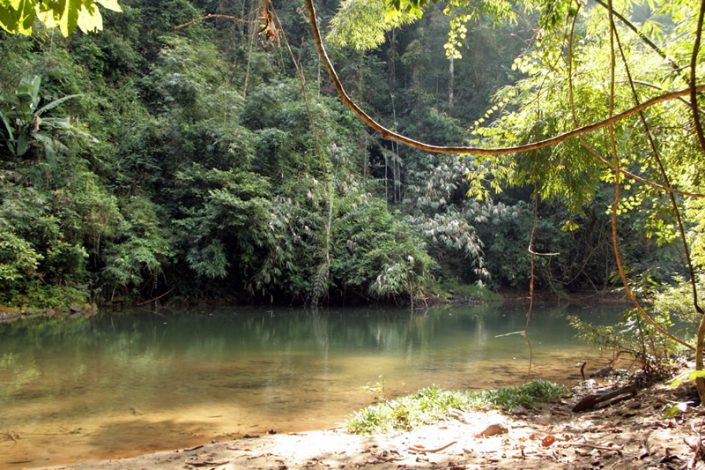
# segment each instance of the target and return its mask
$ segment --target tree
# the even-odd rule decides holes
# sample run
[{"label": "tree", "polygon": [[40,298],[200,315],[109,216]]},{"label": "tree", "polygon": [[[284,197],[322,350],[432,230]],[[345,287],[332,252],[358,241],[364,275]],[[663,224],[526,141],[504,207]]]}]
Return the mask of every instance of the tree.
[{"label": "tree", "polygon": [[[584,6],[571,0],[522,2],[526,8],[539,10],[540,16],[536,47],[516,63],[529,78],[508,89],[498,104],[519,109],[496,119],[493,125],[482,130],[475,146],[441,146],[424,143],[384,127],[362,110],[347,94],[323,46],[312,1],[305,0],[315,41],[321,58],[343,102],[371,128],[383,136],[426,152],[480,156],[491,169],[478,174],[493,174],[506,181],[533,185],[535,206],[539,197],[565,197],[578,210],[595,195],[591,185],[600,178],[600,164],[612,170],[615,196],[612,206],[612,241],[618,272],[628,296],[641,316],[664,335],[696,351],[696,370],[702,370],[705,350],[705,314],[699,305],[697,280],[679,204],[675,196],[703,197],[697,183],[701,174],[689,181],[673,180],[666,169],[691,176],[690,165],[703,160],[705,145],[697,96],[705,87],[698,85],[701,35],[705,4],[690,0],[649,3],[653,14],[670,16],[673,24],[668,32],[651,24],[651,31],[668,37],[666,52],[631,24],[627,14],[618,14],[614,5],[623,10],[632,6],[629,2],[597,1],[601,8],[580,9]],[[666,193],[682,242],[692,289],[692,307],[701,317],[695,347],[674,336],[654,322],[636,297],[627,278],[621,257],[617,218],[625,204],[621,194],[624,175],[645,184],[648,191]],[[475,11],[488,11],[511,18],[512,3],[502,0],[470,1],[448,1],[446,11],[452,17],[448,46],[449,57],[454,57],[453,47],[464,32],[464,25]],[[646,116],[652,106],[690,96],[684,103],[692,110],[690,120],[671,117],[669,124],[678,126],[684,134],[663,144],[657,142],[653,116]],[[637,91],[627,52],[633,52],[646,64],[647,52],[656,52],[661,62],[644,71],[649,80],[641,80],[662,93],[655,95]],[[430,4],[429,0],[387,0],[385,11],[421,16]],[[585,110],[577,111],[577,96],[586,100],[593,122],[586,125],[580,122]],[[623,40],[617,21],[636,32],[639,42],[632,44]],[[631,118],[635,118],[645,134],[637,138],[629,135]],[[631,163],[655,170],[642,176],[624,168]],[[586,76],[590,77],[594,89],[582,91],[575,82]],[[689,56],[690,76],[682,75],[678,60]],[[584,29],[583,47],[576,47],[576,25]],[[705,401],[705,379],[697,379],[699,395]],[[573,68],[580,63],[590,72],[578,76]],[[529,247],[533,270],[534,258],[533,231]],[[695,130],[696,147],[687,129],[690,123]],[[594,136],[601,128],[608,131],[608,138]],[[682,88],[673,92],[662,92],[678,85]],[[690,158],[686,160],[675,158],[685,152]],[[565,125],[572,117],[572,130]],[[575,224],[570,220],[566,227],[570,230]],[[627,84],[617,88],[618,79]],[[595,90],[594,83],[602,84]]]}]

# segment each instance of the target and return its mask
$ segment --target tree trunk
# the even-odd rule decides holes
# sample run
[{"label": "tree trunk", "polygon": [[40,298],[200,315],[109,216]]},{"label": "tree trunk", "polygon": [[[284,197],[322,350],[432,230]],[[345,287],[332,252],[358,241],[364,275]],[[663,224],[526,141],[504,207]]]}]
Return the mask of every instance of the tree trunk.
[{"label": "tree trunk", "polygon": [[[705,315],[702,315],[697,333],[696,345],[695,370],[700,371],[704,370],[703,355],[705,344]],[[700,377],[696,379],[696,386],[701,403],[701,404],[705,403],[705,378]]]},{"label": "tree trunk", "polygon": [[449,63],[449,92],[448,97],[449,109],[452,109],[454,104],[454,58],[451,57]]}]

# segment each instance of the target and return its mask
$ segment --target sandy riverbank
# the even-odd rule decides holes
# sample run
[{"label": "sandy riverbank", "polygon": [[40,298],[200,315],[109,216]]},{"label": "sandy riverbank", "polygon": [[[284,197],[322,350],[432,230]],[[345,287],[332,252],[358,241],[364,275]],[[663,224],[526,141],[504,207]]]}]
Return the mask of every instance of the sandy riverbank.
[{"label": "sandy riverbank", "polygon": [[398,431],[372,436],[356,436],[339,429],[286,434],[273,434],[222,442],[214,442],[193,448],[160,452],[124,459],[93,461],[52,468],[73,469],[172,469],[197,468],[231,469],[348,468],[663,468],[705,468],[702,462],[693,461],[705,410],[695,408],[671,418],[662,417],[664,409],[674,402],[689,399],[690,389],[674,390],[664,385],[656,385],[639,391],[637,396],[605,409],[577,414],[570,410],[576,399],[567,399],[563,402],[532,411],[520,410],[510,414],[503,414],[493,410],[460,413],[453,419],[407,432]]}]

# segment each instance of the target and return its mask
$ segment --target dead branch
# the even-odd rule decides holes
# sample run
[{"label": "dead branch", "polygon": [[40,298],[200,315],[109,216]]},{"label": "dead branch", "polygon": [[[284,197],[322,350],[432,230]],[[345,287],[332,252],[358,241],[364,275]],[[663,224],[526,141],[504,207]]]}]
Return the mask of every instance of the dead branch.
[{"label": "dead branch", "polygon": [[171,293],[174,289],[173,286],[172,288],[165,292],[151,299],[138,303],[137,306],[142,306],[155,302],[160,299]]},{"label": "dead branch", "polygon": [[203,445],[199,445],[189,448],[183,449],[183,452],[189,452],[194,451],[200,449],[204,447]]},{"label": "dead branch", "polygon": [[592,394],[587,396],[580,400],[577,404],[573,406],[572,411],[576,413],[595,410],[605,408],[635,396],[637,392],[637,384],[631,384],[620,388],[600,394]]},{"label": "dead branch", "polygon": [[206,460],[202,461],[189,461],[183,462],[187,465],[197,467],[216,466],[220,466],[225,465],[229,463],[229,460],[219,461],[213,461]]}]

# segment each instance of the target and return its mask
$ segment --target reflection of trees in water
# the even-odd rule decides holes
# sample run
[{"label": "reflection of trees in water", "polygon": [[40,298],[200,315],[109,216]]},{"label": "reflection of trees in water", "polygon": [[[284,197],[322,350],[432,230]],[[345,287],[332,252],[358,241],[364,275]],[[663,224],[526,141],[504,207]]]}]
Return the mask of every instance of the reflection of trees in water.
[{"label": "reflection of trees in water", "polygon": [[[354,395],[359,402],[362,386],[383,380],[388,393],[407,392],[434,382],[453,387],[503,386],[522,379],[526,367],[522,359],[525,347],[521,337],[494,337],[524,327],[524,308],[444,308],[414,313],[404,310],[236,311],[221,311],[198,315],[186,312],[161,315],[146,314],[98,317],[85,322],[49,322],[34,330],[28,326],[0,330],[0,385],[0,398],[13,410],[2,419],[7,423],[34,420],[41,410],[59,410],[64,419],[88,416],[122,417],[149,416],[153,413],[178,413],[182,410],[223,408],[235,413],[281,414],[293,419],[325,405],[340,410]],[[545,365],[537,365],[537,371],[547,376],[566,375],[567,357],[576,351],[572,332],[561,318],[575,309],[537,309],[530,331]]]},{"label": "reflection of trees in water", "polygon": [[[206,380],[216,374],[239,379],[244,386],[256,377],[257,387],[279,387],[288,382],[294,383],[298,372],[314,365],[324,374],[334,373],[331,357],[341,358],[347,355],[396,358],[409,366],[433,369],[454,368],[467,361],[505,360],[513,354],[521,354],[524,347],[520,337],[495,338],[500,334],[523,328],[523,307],[439,309],[414,313],[403,310],[236,311],[218,311],[207,314],[179,313],[162,315],[146,314],[97,317],[89,320],[63,321],[48,321],[35,325],[7,326],[0,330],[0,372],[16,385],[10,393],[39,380],[54,382],[54,394],[69,393],[76,383],[89,383],[94,387],[125,389],[126,394],[134,384],[161,390],[161,382],[173,375],[187,372],[194,375],[193,380]],[[574,346],[573,333],[562,319],[566,313],[576,313],[574,308],[537,309],[530,330],[531,338],[542,347]]]}]

